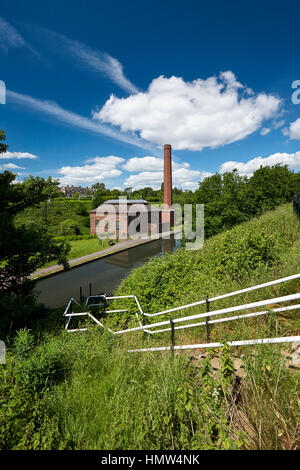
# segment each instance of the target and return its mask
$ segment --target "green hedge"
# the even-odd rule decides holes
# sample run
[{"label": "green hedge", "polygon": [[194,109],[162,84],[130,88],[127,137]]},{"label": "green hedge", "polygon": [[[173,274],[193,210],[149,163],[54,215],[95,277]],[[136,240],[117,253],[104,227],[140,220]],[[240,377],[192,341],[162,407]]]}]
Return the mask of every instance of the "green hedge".
[{"label": "green hedge", "polygon": [[60,236],[54,237],[55,240],[62,241],[70,241],[83,240],[96,239],[98,238],[97,235],[71,235],[67,236]]}]

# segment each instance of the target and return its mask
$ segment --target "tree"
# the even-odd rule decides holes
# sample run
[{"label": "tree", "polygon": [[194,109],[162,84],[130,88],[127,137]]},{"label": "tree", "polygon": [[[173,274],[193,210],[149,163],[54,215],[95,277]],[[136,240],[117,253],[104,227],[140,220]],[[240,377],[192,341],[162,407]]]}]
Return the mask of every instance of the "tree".
[{"label": "tree", "polygon": [[93,208],[97,208],[98,206],[102,204],[111,197],[111,193],[109,189],[98,189],[94,195],[92,206]]},{"label": "tree", "polygon": [[92,189],[103,190],[107,189],[106,188],[104,183],[98,183],[100,182],[96,183],[93,186],[92,184]]},{"label": "tree", "polygon": [[1,141],[5,140],[6,138],[5,134],[3,130],[0,130],[0,153],[4,153],[6,151],[8,146],[7,145],[2,143]]},{"label": "tree", "polygon": [[[44,227],[24,226],[16,227],[14,221],[15,216],[26,208],[44,201],[48,196],[47,192],[48,184],[43,178],[35,178],[31,177],[22,183],[14,183],[15,176],[12,172],[6,171],[0,174],[0,329],[3,333],[11,327],[19,327],[24,325],[28,317],[34,310],[35,301],[33,291],[35,282],[29,279],[30,274],[47,263],[55,260],[68,269],[67,254],[70,248],[68,244],[55,240],[49,235]],[[5,151],[7,147],[3,146],[1,151]]]},{"label": "tree", "polygon": [[293,194],[300,190],[300,181],[299,174],[296,174],[285,165],[277,164],[271,167],[267,166],[258,168],[249,180],[247,202],[249,213],[252,215],[260,213],[267,210],[272,210],[278,205],[292,200]]},{"label": "tree", "polygon": [[24,184],[28,189],[28,191],[31,190],[32,185],[38,185],[40,186],[43,197],[44,204],[43,217],[44,224],[47,225],[48,221],[48,204],[49,200],[55,197],[59,197],[60,193],[58,189],[59,181],[57,180],[52,180],[52,177],[48,177],[46,181],[45,179],[38,177],[34,178],[30,175],[29,178],[24,179]]},{"label": "tree", "polygon": [[249,217],[246,207],[246,194],[248,179],[239,175],[236,169],[231,172],[227,172],[223,174],[216,174],[206,178],[200,183],[199,187],[195,192],[195,202],[199,204],[204,204],[204,208],[205,218],[204,222],[205,226],[205,237],[210,237],[223,230],[228,229],[235,225],[244,221]]},{"label": "tree", "polygon": [[60,228],[61,234],[65,236],[72,235],[78,235],[80,234],[80,230],[78,224],[74,221],[71,219],[67,219],[62,222],[61,221]]}]

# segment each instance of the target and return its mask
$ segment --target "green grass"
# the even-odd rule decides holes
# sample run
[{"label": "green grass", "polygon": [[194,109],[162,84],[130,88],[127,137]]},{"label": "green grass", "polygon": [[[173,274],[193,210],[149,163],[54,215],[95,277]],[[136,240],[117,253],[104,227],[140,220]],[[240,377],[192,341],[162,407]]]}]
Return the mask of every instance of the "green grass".
[{"label": "green grass", "polygon": [[[8,345],[8,363],[0,371],[0,447],[4,449],[165,449],[300,449],[299,372],[288,369],[282,351],[290,349],[288,345],[268,345],[230,349],[225,346],[221,353],[223,365],[218,377],[213,377],[208,360],[199,365],[188,352],[172,356],[168,353],[129,354],[127,349],[142,346],[142,334],[138,333],[115,337],[97,327],[92,327],[87,333],[69,334],[64,331],[42,335],[41,330],[35,339],[27,332],[20,332],[14,342]],[[197,252],[190,252],[183,249],[150,261],[132,272],[118,290],[118,294],[136,294],[145,311],[151,312],[217,295],[299,272],[300,260],[300,223],[292,212],[290,205],[286,205],[206,241],[203,249]],[[300,334],[299,311],[282,315],[272,314],[246,321],[242,320],[231,322],[212,328],[211,341],[255,338]],[[299,292],[300,284],[297,280],[213,303],[211,309]],[[205,341],[205,329],[202,327],[176,332],[176,344],[187,344]],[[128,303],[129,314],[104,319],[116,329],[125,324],[137,325],[132,304]],[[243,355],[246,376],[241,383],[232,376],[232,354]],[[146,338],[145,346],[170,345],[170,333]],[[202,312],[205,308],[197,307],[184,313],[189,314]]]},{"label": "green grass", "polygon": [[[93,239],[81,240],[74,240],[68,241],[71,248],[68,254],[68,260],[71,260],[100,251],[108,247],[109,247],[109,240],[107,239],[100,240],[100,242],[98,238],[91,238]],[[52,266],[57,263],[54,261],[44,266],[44,268]]]},{"label": "green grass", "polygon": [[90,240],[83,240],[73,241],[69,242],[71,246],[71,249],[68,256],[68,259],[72,259],[93,253],[101,250],[108,247],[109,245],[109,240],[103,240],[99,241],[98,239],[92,239]]},{"label": "green grass", "polygon": [[[208,361],[204,361],[201,367],[186,354],[181,354],[171,358],[169,353],[129,354],[126,350],[133,344],[128,338],[117,338],[92,327],[87,333],[71,335],[63,331],[56,336],[45,337],[36,347],[32,335],[22,330],[10,348],[7,365],[0,369],[0,449],[68,449],[72,450],[93,449],[143,450],[222,449],[292,449],[300,447],[296,428],[299,421],[299,408],[297,404],[299,388],[299,375],[293,373],[286,368],[278,346],[257,347],[255,356],[251,356],[251,349],[245,349],[244,361],[247,374],[241,389],[230,372],[231,366],[228,348],[222,350],[223,366],[217,378],[212,376]],[[141,339],[136,339],[136,346],[141,346]]]}]

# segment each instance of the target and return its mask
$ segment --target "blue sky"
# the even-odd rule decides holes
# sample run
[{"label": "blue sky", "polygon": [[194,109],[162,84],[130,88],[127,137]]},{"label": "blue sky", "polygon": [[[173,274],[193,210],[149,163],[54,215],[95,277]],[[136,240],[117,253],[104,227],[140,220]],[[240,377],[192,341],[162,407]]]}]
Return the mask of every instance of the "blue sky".
[{"label": "blue sky", "polygon": [[174,166],[173,171],[174,185],[187,189],[195,189],[202,178],[211,173],[238,168],[241,174],[249,175],[261,165],[283,162],[296,171],[300,169],[300,104],[292,104],[292,83],[300,78],[299,50],[300,46],[298,27],[300,8],[296,1],[253,1],[242,8],[240,2],[158,1],[143,2],[54,0],[50,2],[1,0],[0,21],[0,79],[7,85],[6,104],[0,104],[0,128],[6,131],[9,152],[0,158],[0,170],[9,169],[16,171],[21,179],[28,174],[57,177],[65,184],[78,184],[90,186],[97,181],[104,181],[108,187],[159,187],[162,180],[162,147],[164,143],[172,144]]}]

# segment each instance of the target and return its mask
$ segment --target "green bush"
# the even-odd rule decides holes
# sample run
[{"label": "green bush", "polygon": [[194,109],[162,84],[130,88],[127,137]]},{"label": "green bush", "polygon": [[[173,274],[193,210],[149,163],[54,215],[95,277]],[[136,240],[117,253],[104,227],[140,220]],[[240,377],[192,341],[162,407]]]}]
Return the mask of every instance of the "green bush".
[{"label": "green bush", "polygon": [[44,400],[36,394],[31,394],[29,390],[21,387],[13,382],[12,377],[11,370],[3,366],[0,370],[0,450],[43,450],[57,448],[57,440],[59,436],[57,421],[54,415],[50,416],[46,408]]},{"label": "green bush", "polygon": [[26,329],[18,332],[14,341],[15,362],[14,369],[14,377],[17,384],[22,388],[32,389],[34,391],[40,391],[44,389],[48,386],[63,378],[65,373],[65,369],[62,352],[54,349],[40,347],[34,348],[34,336]]},{"label": "green bush", "polygon": [[67,219],[60,223],[60,231],[62,235],[79,235],[80,231],[78,224],[74,221],[70,219]]}]

